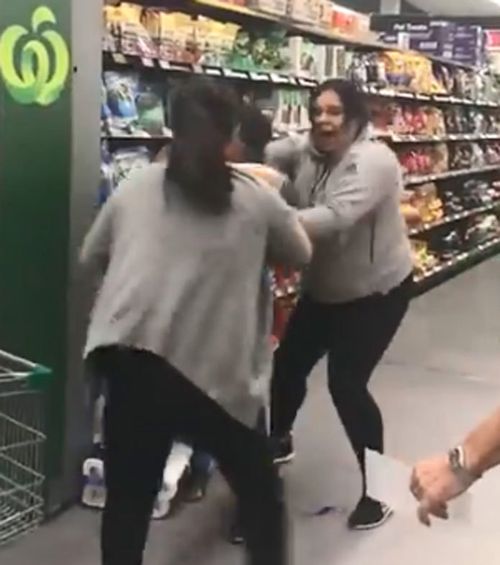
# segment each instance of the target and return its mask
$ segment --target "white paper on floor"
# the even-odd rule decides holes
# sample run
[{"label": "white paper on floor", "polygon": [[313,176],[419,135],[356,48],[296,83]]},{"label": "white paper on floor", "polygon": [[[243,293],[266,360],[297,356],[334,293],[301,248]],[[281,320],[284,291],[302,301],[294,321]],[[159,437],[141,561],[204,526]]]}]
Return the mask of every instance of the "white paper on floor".
[{"label": "white paper on floor", "polygon": [[[409,488],[411,475],[411,468],[401,461],[367,449],[366,453],[367,485],[368,495],[376,499],[381,500],[388,504],[399,514],[412,514],[416,519],[417,503],[410,492]],[[449,519],[469,526],[472,520],[471,511],[471,495],[468,493],[449,504]]]}]

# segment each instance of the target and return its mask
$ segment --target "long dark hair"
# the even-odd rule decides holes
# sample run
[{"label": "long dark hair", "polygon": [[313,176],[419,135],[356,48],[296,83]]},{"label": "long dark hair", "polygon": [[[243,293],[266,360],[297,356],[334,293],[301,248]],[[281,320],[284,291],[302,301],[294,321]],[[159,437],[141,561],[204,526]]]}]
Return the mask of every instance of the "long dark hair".
[{"label": "long dark hair", "polygon": [[332,91],[337,94],[344,108],[345,126],[350,127],[355,126],[357,136],[366,128],[370,120],[370,114],[365,95],[359,89],[354,82],[343,79],[332,79],[324,82],[313,91],[310,98],[309,109],[309,115],[312,122],[314,118],[315,105],[318,98],[325,92]]},{"label": "long dark hair", "polygon": [[237,123],[235,102],[230,90],[220,86],[208,79],[195,78],[187,81],[180,86],[174,96],[171,109],[172,115],[171,123],[174,137],[172,144],[167,171],[167,179],[174,181],[191,204],[212,213],[222,213],[230,207],[232,189],[231,172],[226,162],[224,151],[232,136]]}]

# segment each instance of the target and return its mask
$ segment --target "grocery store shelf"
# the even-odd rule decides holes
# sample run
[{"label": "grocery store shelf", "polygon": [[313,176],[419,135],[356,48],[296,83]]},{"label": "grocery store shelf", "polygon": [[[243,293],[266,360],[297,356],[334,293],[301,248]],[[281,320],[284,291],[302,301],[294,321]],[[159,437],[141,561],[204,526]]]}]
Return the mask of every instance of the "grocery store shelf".
[{"label": "grocery store shelf", "polygon": [[496,141],[500,140],[500,133],[492,134],[482,133],[460,134],[432,135],[434,136],[424,135],[412,135],[408,134],[402,135],[389,132],[376,132],[376,138],[387,140],[392,143],[399,144],[424,143],[440,143],[453,142],[476,141]]},{"label": "grocery store shelf", "polygon": [[314,88],[319,83],[315,80],[291,75],[284,72],[269,70],[239,70],[206,65],[196,65],[185,63],[170,62],[158,59],[127,55],[120,53],[114,53],[104,52],[105,62],[112,63],[122,66],[140,67],[150,69],[160,69],[164,71],[194,74],[222,78],[237,80],[243,80],[261,83],[271,83],[280,86],[291,86],[305,88]]},{"label": "grocery store shelf", "polygon": [[405,186],[423,184],[431,182],[465,176],[477,175],[496,171],[500,171],[500,164],[499,164],[478,168],[461,169],[434,174],[424,175],[413,175],[405,177]]},{"label": "grocery store shelf", "polygon": [[500,206],[500,200],[497,200],[490,204],[468,210],[458,213],[446,216],[439,220],[432,222],[425,223],[418,227],[409,230],[409,236],[414,236],[422,234],[439,227],[486,212],[494,210]]},{"label": "grocery store shelf", "polygon": [[[335,43],[346,44],[357,49],[365,49],[385,51],[389,50],[416,54],[422,56],[422,52],[410,51],[372,39],[377,35],[372,32],[355,36],[331,30],[333,29],[319,27],[311,23],[300,21],[287,17],[282,14],[263,11],[220,0],[170,0],[169,5],[170,10],[175,9],[197,15],[203,15],[226,21],[234,21],[238,23],[250,22],[254,24],[276,24],[291,33],[305,35],[320,40]],[[470,65],[439,57],[424,55],[429,59],[437,63],[452,67],[464,68],[471,71],[476,69]],[[157,0],[135,0],[146,5],[157,5]]]},{"label": "grocery store shelf", "polygon": [[442,263],[423,275],[415,277],[415,282],[414,295],[418,296],[434,288],[483,261],[495,255],[500,252],[500,237],[496,237],[480,245],[472,251],[462,253],[450,260]]},{"label": "grocery store shelf", "polygon": [[[295,76],[278,70],[249,70],[233,69],[208,65],[200,65],[178,62],[172,62],[156,58],[152,58],[116,53],[104,52],[105,62],[129,66],[140,67],[150,69],[159,69],[170,72],[189,73],[222,78],[292,86],[306,88],[313,88],[319,84],[316,79]],[[467,99],[444,95],[432,95],[394,90],[389,88],[378,89],[372,86],[365,86],[361,89],[367,94],[388,98],[412,100],[423,102],[440,103],[475,106],[480,106],[492,108],[500,108],[499,104],[487,101]]]},{"label": "grocery store shelf", "polygon": [[109,142],[120,143],[146,143],[164,143],[168,142],[172,140],[172,135],[168,135],[161,136],[153,136],[131,135],[104,135],[100,138]]},{"label": "grocery store shelf", "polygon": [[361,88],[365,93],[380,97],[399,99],[441,104],[453,104],[457,105],[480,106],[491,108],[500,108],[499,104],[494,102],[483,100],[477,100],[465,98],[461,98],[449,95],[441,94],[431,94],[417,93],[406,91],[400,91],[388,88],[378,88],[374,86],[365,86]]},{"label": "grocery store shelf", "polygon": [[[343,43],[359,49],[386,50],[399,50],[378,41],[370,39],[370,35],[376,37],[371,33],[363,35],[354,36],[338,32],[303,21],[296,20],[277,13],[277,14],[228,3],[220,0],[183,0],[182,9],[190,12],[227,20],[233,19],[238,22],[248,21],[277,24],[291,33],[304,35],[321,40],[328,40],[334,43]],[[152,0],[141,0],[147,3]]]}]

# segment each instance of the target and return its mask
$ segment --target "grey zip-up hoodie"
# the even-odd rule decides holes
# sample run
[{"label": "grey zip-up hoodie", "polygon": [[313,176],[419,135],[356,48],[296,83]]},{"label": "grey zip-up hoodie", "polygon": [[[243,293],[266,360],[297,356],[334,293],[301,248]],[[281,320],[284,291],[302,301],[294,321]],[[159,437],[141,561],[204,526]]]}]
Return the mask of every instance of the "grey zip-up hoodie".
[{"label": "grey zip-up hoodie", "polygon": [[269,144],[267,151],[267,162],[289,176],[291,182],[283,193],[288,202],[300,209],[303,222],[314,242],[313,259],[305,275],[304,291],[315,300],[328,303],[344,303],[375,294],[386,294],[406,279],[412,272],[411,250],[404,220],[400,211],[400,199],[403,188],[402,172],[396,156],[385,144],[372,140],[366,130],[358,137],[338,163],[334,164],[313,148],[309,135],[298,137],[291,137]]}]

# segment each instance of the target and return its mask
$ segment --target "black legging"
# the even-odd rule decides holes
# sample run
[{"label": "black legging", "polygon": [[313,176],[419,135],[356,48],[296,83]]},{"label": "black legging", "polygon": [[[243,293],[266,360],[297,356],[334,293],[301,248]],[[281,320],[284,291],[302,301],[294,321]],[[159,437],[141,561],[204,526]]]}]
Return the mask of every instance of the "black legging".
[{"label": "black legging", "polygon": [[107,395],[104,429],[105,433],[105,472],[107,498],[102,527],[102,565],[141,565],[153,505],[162,480],[164,466],[174,438],[184,441],[213,455],[218,462],[222,472],[239,499],[250,565],[286,565],[285,513],[281,483],[273,466],[266,438],[237,421],[163,359],[150,353],[125,348],[112,347],[95,350],[88,358],[89,368],[95,376],[106,379]]},{"label": "black legging", "polygon": [[366,492],[364,454],[365,448],[383,452],[383,424],[380,410],[368,389],[368,382],[376,366],[390,344],[406,313],[411,295],[412,279],[408,278],[399,286],[386,295],[375,295],[344,304],[328,304],[315,302],[307,297],[301,299],[291,318],[284,338],[275,356],[272,386],[271,421],[273,436],[282,436],[290,432],[299,409],[305,399],[308,377],[315,365],[324,355],[328,353],[328,381],[330,393],[358,460],[363,474],[364,492]]}]

